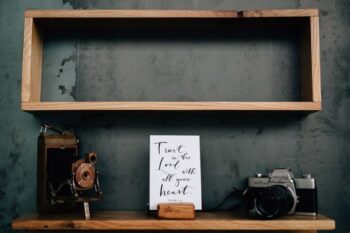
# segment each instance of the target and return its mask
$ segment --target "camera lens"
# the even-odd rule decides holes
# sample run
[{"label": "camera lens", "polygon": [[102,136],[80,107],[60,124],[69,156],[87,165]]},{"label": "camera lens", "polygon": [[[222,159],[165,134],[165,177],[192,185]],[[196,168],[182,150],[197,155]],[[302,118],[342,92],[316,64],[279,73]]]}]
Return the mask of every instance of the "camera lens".
[{"label": "camera lens", "polygon": [[93,152],[89,152],[91,153],[87,153],[85,156],[85,161],[92,164],[95,164],[97,160],[97,154]]},{"label": "camera lens", "polygon": [[256,207],[259,212],[261,217],[269,219],[277,217],[289,213],[293,207],[295,199],[291,191],[287,187],[280,185],[276,185],[267,188],[258,193],[256,200]]},{"label": "camera lens", "polygon": [[93,163],[97,162],[95,161],[97,160],[95,155],[92,155],[90,158],[90,162]]}]

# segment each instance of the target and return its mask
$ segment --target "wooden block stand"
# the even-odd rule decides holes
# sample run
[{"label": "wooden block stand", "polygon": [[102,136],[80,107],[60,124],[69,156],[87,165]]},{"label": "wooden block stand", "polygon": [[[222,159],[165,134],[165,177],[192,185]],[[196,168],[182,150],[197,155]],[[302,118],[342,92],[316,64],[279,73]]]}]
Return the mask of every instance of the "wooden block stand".
[{"label": "wooden block stand", "polygon": [[[319,22],[318,9],[286,9],[284,10],[236,11],[232,10],[224,11],[161,10],[30,10],[25,12],[22,82],[22,101],[21,106],[23,111],[61,111],[84,110],[162,110],[173,111],[177,110],[186,111],[230,110],[277,111],[321,111],[320,53],[319,36]],[[139,22],[138,28],[145,28],[154,27],[165,20],[172,20],[170,25],[165,23],[165,27],[174,27],[181,28],[185,22],[190,20],[203,21],[203,23],[197,23],[195,27],[211,29],[207,22],[216,22],[225,20],[229,22],[228,27],[242,27],[253,31],[252,25],[258,25],[261,29],[274,25],[273,30],[283,30],[289,27],[298,27],[300,34],[301,94],[300,101],[274,102],[236,102],[208,101],[186,102],[142,101],[136,102],[124,101],[94,102],[85,101],[77,102],[41,102],[42,61],[43,57],[43,34],[47,30],[78,29],[96,30],[96,28],[108,28],[112,29],[125,28],[132,28],[135,21]],[[153,20],[152,23],[144,23],[145,20]],[[288,22],[286,26],[283,22]]]},{"label": "wooden block stand", "polygon": [[163,219],[179,219],[183,220],[188,219],[186,220],[191,220],[195,219],[195,207],[193,203],[161,203],[159,204],[158,205],[157,214],[158,218]]}]

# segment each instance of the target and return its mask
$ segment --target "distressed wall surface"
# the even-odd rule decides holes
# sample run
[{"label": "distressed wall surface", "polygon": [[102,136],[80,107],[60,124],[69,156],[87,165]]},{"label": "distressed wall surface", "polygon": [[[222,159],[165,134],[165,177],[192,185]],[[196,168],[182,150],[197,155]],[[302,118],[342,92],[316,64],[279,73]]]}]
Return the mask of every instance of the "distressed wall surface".
[{"label": "distressed wall surface", "polygon": [[[10,221],[22,213],[35,210],[36,156],[36,140],[42,120],[72,129],[82,140],[82,151],[94,150],[100,155],[98,165],[102,173],[101,182],[105,197],[98,203],[94,204],[93,209],[116,210],[145,210],[148,199],[148,135],[153,134],[197,134],[201,136],[203,203],[205,209],[211,209],[226,196],[233,186],[243,187],[248,176],[277,167],[290,166],[299,177],[302,173],[311,173],[318,178],[320,212],[337,220],[337,232],[350,232],[350,173],[350,147],[349,143],[350,133],[350,76],[350,26],[350,1],[339,1],[255,0],[237,1],[222,0],[138,1],[134,0],[111,1],[107,0],[93,1],[66,0],[60,1],[0,1],[0,156],[0,232],[10,232]],[[28,9],[61,9],[66,8],[111,8],[212,9],[225,9],[320,8],[320,25],[323,111],[309,115],[293,113],[182,112],[122,112],[29,114],[20,110],[21,67],[23,34],[23,10]],[[209,66],[202,66],[204,88],[197,96],[190,95],[191,89],[171,97],[176,99],[205,98],[296,98],[294,91],[299,83],[293,79],[297,73],[297,51],[293,38],[278,41],[283,45],[279,48],[270,44],[269,50],[257,39],[234,53],[221,53],[210,60],[202,49],[192,47],[195,56],[201,56]],[[114,91],[108,88],[115,81],[110,77],[115,77],[113,60],[118,58],[118,47],[114,44],[100,39],[96,41],[85,41],[78,49],[75,41],[50,41],[45,50],[44,74],[46,87],[43,91],[43,98],[73,100],[77,91],[75,86],[89,90],[95,90],[96,94],[80,94],[78,98],[109,98]],[[169,81],[183,78],[185,88],[196,87],[194,78],[190,75],[187,63],[178,58],[189,53],[190,45],[184,53],[168,58],[167,53],[175,53],[167,47],[153,45],[154,53],[144,46],[136,55],[144,55],[155,70],[144,73],[147,77],[164,78]],[[132,76],[118,94],[111,97],[148,99],[168,97],[167,90],[160,90],[156,96],[136,88],[132,96],[128,91],[136,81],[142,66],[125,76]],[[233,94],[223,86],[214,87],[207,82],[213,69],[219,70],[221,64],[223,71],[223,80],[233,73],[244,91],[234,86]],[[219,55],[232,60],[235,66],[229,68],[227,63],[211,64]],[[251,86],[256,74],[261,74],[262,79],[257,87]],[[121,69],[125,66],[133,64],[134,56],[120,65]],[[213,93],[216,87],[222,96],[210,95],[205,97],[205,93]],[[288,63],[278,60],[286,56]],[[272,90],[271,86],[277,86],[280,91]],[[89,78],[90,83],[86,83],[83,78]],[[267,58],[260,57],[268,52]],[[235,45],[243,42],[235,41]]]}]

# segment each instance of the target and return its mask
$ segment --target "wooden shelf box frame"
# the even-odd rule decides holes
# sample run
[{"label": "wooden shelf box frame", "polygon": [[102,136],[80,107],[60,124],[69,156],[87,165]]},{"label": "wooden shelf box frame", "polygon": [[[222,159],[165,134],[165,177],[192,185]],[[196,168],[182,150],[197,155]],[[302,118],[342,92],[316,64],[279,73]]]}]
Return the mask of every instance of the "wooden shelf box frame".
[{"label": "wooden shelf box frame", "polygon": [[[25,111],[53,111],[57,110],[61,111],[70,110],[196,110],[239,110],[268,111],[272,110],[279,111],[317,111],[321,110],[321,89],[320,66],[319,20],[318,9],[285,9],[283,10],[261,10],[235,11],[231,10],[225,11],[203,11],[181,10],[29,10],[25,12],[24,29],[23,63],[22,68],[22,99],[21,108]],[[54,20],[59,24],[61,19],[67,21],[74,23],[78,20],[95,19],[130,19],[137,18],[141,19],[176,18],[188,19],[251,18],[268,18],[278,20],[282,18],[297,19],[301,17],[306,18],[308,23],[302,27],[302,40],[300,44],[301,96],[301,101],[279,102],[218,102],[212,101],[200,102],[189,102],[139,101],[134,101],[86,102],[88,101],[74,102],[41,102],[41,95],[42,63],[43,55],[43,40],[40,26],[37,21]]]}]

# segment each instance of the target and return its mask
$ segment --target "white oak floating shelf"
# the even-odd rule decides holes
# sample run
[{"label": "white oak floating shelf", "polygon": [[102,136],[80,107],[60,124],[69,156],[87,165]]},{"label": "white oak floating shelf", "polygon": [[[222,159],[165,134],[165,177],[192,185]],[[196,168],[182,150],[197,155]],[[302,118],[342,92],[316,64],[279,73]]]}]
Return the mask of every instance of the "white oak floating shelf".
[{"label": "white oak floating shelf", "polygon": [[[213,11],[171,10],[29,10],[25,12],[22,76],[22,99],[21,108],[25,111],[38,111],[111,110],[163,110],[174,111],[178,110],[187,111],[229,110],[258,111],[321,111],[320,51],[319,36],[319,18],[317,9],[285,9],[281,10]],[[97,27],[128,28],[128,24],[120,23],[120,20],[136,19],[140,21],[150,19],[160,22],[165,19],[173,19],[179,27],[184,20],[231,20],[229,26],[236,27],[241,21],[240,27],[250,27],[250,22],[254,23],[259,22],[265,27],[272,23],[278,23],[287,19],[290,25],[298,25],[300,33],[300,101],[274,102],[234,102],[198,101],[190,102],[136,101],[87,102],[83,101],[71,102],[47,102],[41,101],[42,62],[43,56],[43,33],[49,29],[78,29],[83,28],[92,30]],[[204,29],[207,25],[203,23],[199,26]],[[279,28],[287,28],[282,23]],[[150,26],[144,24],[145,29]]]},{"label": "white oak floating shelf", "polygon": [[318,230],[335,230],[335,221],[322,215],[312,216],[286,216],[279,219],[271,220],[262,220],[248,219],[244,213],[222,212],[200,212],[196,214],[195,220],[161,220],[144,212],[132,211],[102,211],[93,213],[90,220],[85,220],[82,215],[57,214],[41,216],[34,214],[29,214],[12,221],[12,228],[15,230],[27,230],[31,231],[42,230],[241,230],[262,231],[271,230],[275,231],[284,230],[302,232],[300,231],[315,232]]}]

